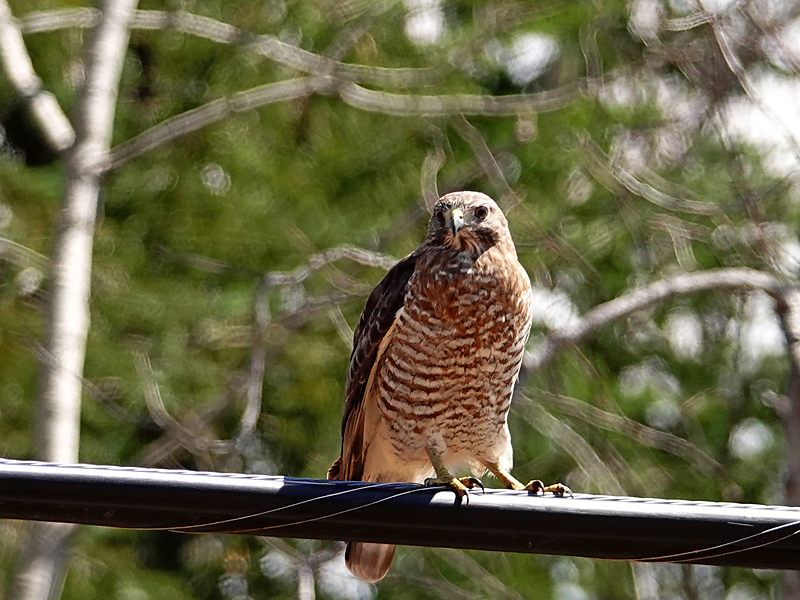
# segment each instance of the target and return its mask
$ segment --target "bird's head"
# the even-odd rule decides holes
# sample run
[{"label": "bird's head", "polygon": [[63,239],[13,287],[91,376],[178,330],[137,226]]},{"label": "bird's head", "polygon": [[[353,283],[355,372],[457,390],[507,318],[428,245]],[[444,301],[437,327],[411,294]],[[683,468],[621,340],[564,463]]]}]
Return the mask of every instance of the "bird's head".
[{"label": "bird's head", "polygon": [[428,238],[437,245],[460,251],[469,251],[480,254],[502,241],[510,240],[507,220],[498,206],[490,197],[478,192],[463,191],[447,194],[438,200],[434,207],[428,230]]}]

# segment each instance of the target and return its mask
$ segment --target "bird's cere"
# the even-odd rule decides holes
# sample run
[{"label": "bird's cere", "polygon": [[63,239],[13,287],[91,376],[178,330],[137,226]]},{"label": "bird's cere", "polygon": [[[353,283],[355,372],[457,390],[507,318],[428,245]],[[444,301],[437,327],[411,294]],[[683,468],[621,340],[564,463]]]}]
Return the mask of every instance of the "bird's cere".
[{"label": "bird's cere", "polygon": [[464,223],[464,212],[459,208],[454,208],[451,213],[451,228],[454,235],[463,227]]}]

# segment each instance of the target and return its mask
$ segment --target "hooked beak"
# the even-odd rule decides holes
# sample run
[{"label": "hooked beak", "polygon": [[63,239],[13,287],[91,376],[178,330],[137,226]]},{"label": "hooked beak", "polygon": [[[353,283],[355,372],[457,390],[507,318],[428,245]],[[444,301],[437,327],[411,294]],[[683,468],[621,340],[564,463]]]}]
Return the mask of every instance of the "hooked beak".
[{"label": "hooked beak", "polygon": [[456,208],[451,211],[450,216],[450,227],[453,234],[454,235],[463,227],[464,223],[464,214],[462,210],[458,208]]}]

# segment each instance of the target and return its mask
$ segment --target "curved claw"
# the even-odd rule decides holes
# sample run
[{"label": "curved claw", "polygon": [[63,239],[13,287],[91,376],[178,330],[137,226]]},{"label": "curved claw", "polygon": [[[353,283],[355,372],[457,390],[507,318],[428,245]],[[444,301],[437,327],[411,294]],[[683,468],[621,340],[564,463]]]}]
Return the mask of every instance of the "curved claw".
[{"label": "curved claw", "polygon": [[467,488],[471,489],[476,487],[480,488],[482,493],[485,492],[485,488],[481,480],[475,477],[463,477],[459,479]]},{"label": "curved claw", "polygon": [[451,479],[431,478],[425,479],[423,483],[426,487],[441,486],[449,486],[459,497],[463,497],[467,494],[469,489],[476,487],[480,487],[482,491],[484,491],[484,487],[481,481],[474,477],[463,477],[459,478],[453,477]]},{"label": "curved claw", "polygon": [[537,479],[530,482],[523,488],[537,496],[540,491],[543,495],[548,492],[561,497],[568,496],[572,497],[573,495],[572,491],[568,487],[561,483],[558,483],[547,486],[544,485],[542,481]]},{"label": "curved claw", "polygon": [[545,486],[541,480],[535,479],[537,480],[531,480],[523,489],[527,491],[532,492],[535,496],[540,492],[544,493]]}]

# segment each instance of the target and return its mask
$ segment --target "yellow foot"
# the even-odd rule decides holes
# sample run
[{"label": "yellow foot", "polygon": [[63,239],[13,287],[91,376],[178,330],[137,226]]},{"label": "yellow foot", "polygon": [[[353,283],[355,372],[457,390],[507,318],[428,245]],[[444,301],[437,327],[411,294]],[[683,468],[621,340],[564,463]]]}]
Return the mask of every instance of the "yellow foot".
[{"label": "yellow foot", "polygon": [[429,478],[424,481],[425,485],[428,486],[446,485],[452,488],[459,497],[463,497],[467,494],[469,489],[480,487],[482,491],[485,488],[480,480],[474,477],[467,477],[455,478],[457,477],[442,478],[436,477],[438,478]]},{"label": "yellow foot", "polygon": [[437,475],[436,478],[430,478],[425,480],[425,486],[446,485],[452,488],[461,499],[467,494],[468,490],[477,486],[483,490],[484,486],[480,480],[474,477],[466,477],[456,478],[451,475],[445,465],[439,452],[433,448],[426,449],[432,465]]},{"label": "yellow foot", "polygon": [[567,495],[572,497],[572,491],[568,487],[561,483],[552,484],[552,485],[545,486],[541,480],[531,480],[523,489],[537,494],[540,492],[544,494],[549,492],[562,497]]},{"label": "yellow foot", "polygon": [[541,480],[533,480],[524,486],[507,471],[503,469],[496,463],[488,462],[484,461],[484,466],[496,476],[503,484],[506,488],[518,491],[528,491],[538,495],[539,491],[543,494],[549,492],[558,496],[573,495],[571,490],[563,484],[559,483],[547,486],[545,486]]}]

